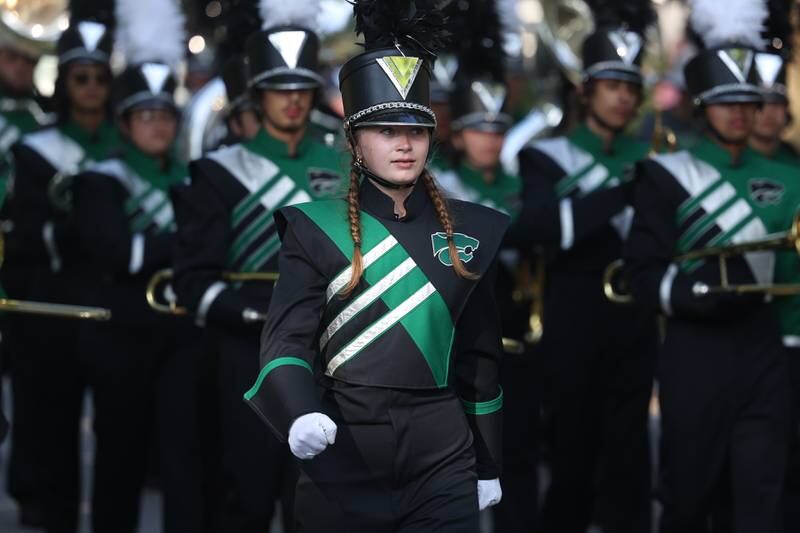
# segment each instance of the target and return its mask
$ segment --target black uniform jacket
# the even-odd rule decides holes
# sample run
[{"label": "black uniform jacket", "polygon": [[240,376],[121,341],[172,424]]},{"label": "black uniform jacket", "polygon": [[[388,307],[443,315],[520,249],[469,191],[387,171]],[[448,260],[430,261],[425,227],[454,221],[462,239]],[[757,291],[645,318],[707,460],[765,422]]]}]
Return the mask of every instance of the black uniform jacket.
[{"label": "black uniform jacket", "polygon": [[400,389],[442,389],[451,387],[462,401],[475,438],[479,477],[485,479],[499,476],[501,391],[498,385],[498,365],[501,352],[500,327],[494,296],[495,258],[509,218],[487,207],[451,200],[449,206],[455,227],[454,241],[467,268],[480,277],[476,280],[460,279],[453,270],[445,237],[435,209],[421,183],[415,187],[406,202],[407,215],[398,221],[392,200],[367,180],[361,185],[360,198],[364,274],[358,287],[348,297],[339,294],[350,278],[350,260],[353,248],[345,200],[332,200],[282,208],[275,217],[283,242],[279,257],[280,279],[274,292],[262,338],[262,371],[245,398],[283,440],[292,422],[300,415],[321,410],[315,385],[335,380],[351,384]]}]

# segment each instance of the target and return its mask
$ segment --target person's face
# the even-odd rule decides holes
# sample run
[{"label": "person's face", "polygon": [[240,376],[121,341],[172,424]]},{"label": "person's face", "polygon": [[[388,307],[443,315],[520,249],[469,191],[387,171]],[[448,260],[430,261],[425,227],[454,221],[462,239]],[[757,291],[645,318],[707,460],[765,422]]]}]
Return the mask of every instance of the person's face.
[{"label": "person's face", "polygon": [[103,111],[107,103],[110,93],[110,87],[111,79],[109,70],[106,66],[95,63],[79,63],[68,66],[66,73],[66,90],[71,105],[80,110],[94,112]]},{"label": "person's face", "polygon": [[464,154],[468,163],[475,168],[481,170],[489,170],[493,169],[498,165],[504,140],[504,134],[497,132],[488,132],[470,128],[466,128],[454,136],[453,142],[457,149],[461,150]]},{"label": "person's face", "polygon": [[245,140],[251,139],[256,136],[261,125],[257,115],[252,109],[245,109],[235,113],[229,120],[229,126],[232,132],[237,138]]},{"label": "person's face", "polygon": [[705,112],[706,118],[710,126],[726,141],[735,144],[745,143],[752,131],[755,119],[755,116],[758,105],[754,103],[726,103],[724,104],[712,104],[707,106]]},{"label": "person's face", "polygon": [[635,116],[640,101],[641,89],[637,84],[619,80],[599,79],[592,82],[593,87],[587,96],[587,104],[592,114],[596,115],[607,125],[613,129],[618,130],[624,129]]},{"label": "person's face", "polygon": [[756,110],[752,134],[759,138],[771,140],[776,140],[780,138],[783,131],[789,123],[789,112],[787,104],[775,102],[776,103],[765,103],[763,106]]},{"label": "person's face", "polygon": [[172,147],[177,131],[177,117],[173,111],[166,109],[136,109],[131,112],[127,123],[129,136],[132,143],[143,152],[151,156],[158,157],[166,155]]},{"label": "person's face", "polygon": [[36,60],[25,55],[8,48],[2,48],[0,51],[0,83],[10,91],[16,94],[24,94],[33,91],[33,76],[34,68],[37,62]]},{"label": "person's face", "polygon": [[356,129],[356,154],[362,158],[366,166],[373,172],[382,178],[396,184],[404,184],[413,183],[421,174],[425,166],[430,145],[430,131],[426,128],[415,126],[369,126]]},{"label": "person's face", "polygon": [[305,90],[294,90],[284,91],[266,90],[261,93],[261,104],[265,119],[268,124],[281,131],[290,132],[295,132],[305,127],[313,105],[314,90],[309,89]]}]

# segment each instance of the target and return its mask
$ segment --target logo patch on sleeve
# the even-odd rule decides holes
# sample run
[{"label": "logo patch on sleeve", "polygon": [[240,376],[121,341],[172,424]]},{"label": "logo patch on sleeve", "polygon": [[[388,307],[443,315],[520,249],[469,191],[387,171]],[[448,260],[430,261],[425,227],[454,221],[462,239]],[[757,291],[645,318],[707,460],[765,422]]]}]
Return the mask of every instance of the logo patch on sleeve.
[{"label": "logo patch on sleeve", "polygon": [[[453,233],[453,239],[459,258],[465,263],[471,262],[474,252],[479,248],[480,240],[462,233]],[[446,232],[436,232],[431,235],[433,254],[444,266],[452,266],[453,264],[448,245]]]},{"label": "logo patch on sleeve", "polygon": [[783,185],[779,183],[766,178],[750,179],[748,183],[748,188],[750,196],[754,202],[761,206],[776,205],[780,203],[783,197],[785,189]]}]

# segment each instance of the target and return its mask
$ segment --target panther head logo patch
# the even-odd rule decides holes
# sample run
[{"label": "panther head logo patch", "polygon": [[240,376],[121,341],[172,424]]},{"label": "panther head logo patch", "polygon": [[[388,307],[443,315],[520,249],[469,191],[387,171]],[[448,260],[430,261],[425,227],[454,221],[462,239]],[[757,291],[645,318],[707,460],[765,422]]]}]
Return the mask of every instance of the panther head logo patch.
[{"label": "panther head logo patch", "polygon": [[[459,256],[464,263],[470,262],[473,258],[474,252],[479,248],[480,240],[462,233],[453,233],[453,240]],[[453,266],[448,245],[447,236],[445,232],[436,232],[431,235],[432,246],[434,257],[437,257],[442,264],[446,266]]]},{"label": "panther head logo patch", "polygon": [[753,179],[748,182],[748,187],[750,196],[758,205],[763,206],[774,205],[779,204],[784,194],[785,189],[783,185],[777,182],[764,178]]},{"label": "panther head logo patch", "polygon": [[308,173],[309,186],[315,196],[330,196],[339,191],[341,187],[342,179],[339,175],[334,172],[325,169],[313,168],[309,168]]}]

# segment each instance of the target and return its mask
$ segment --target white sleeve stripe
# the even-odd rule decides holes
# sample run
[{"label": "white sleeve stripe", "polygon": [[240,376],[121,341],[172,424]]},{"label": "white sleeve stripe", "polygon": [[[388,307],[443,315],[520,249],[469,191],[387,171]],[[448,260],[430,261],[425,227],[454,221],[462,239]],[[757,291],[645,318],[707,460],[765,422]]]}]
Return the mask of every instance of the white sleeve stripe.
[{"label": "white sleeve stripe", "polygon": [[571,249],[574,243],[574,222],[571,198],[561,200],[559,205],[561,229],[561,250],[567,250]]},{"label": "white sleeve stripe", "polygon": [[62,265],[62,260],[58,251],[55,239],[53,222],[49,221],[43,225],[42,232],[42,237],[47,251],[50,258],[50,266],[52,272],[60,272]]},{"label": "white sleeve stripe", "polygon": [[800,336],[796,335],[784,335],[782,339],[784,346],[792,348],[800,347]]},{"label": "white sleeve stripe", "polygon": [[201,298],[195,317],[195,322],[197,326],[204,327],[206,323],[207,314],[210,308],[218,296],[222,292],[227,288],[227,284],[221,281],[217,281],[208,287]]},{"label": "white sleeve stripe", "polygon": [[662,309],[667,316],[671,316],[673,311],[671,304],[671,293],[673,284],[678,272],[678,267],[674,264],[670,264],[662,278],[659,289],[660,302]]},{"label": "white sleeve stripe", "polygon": [[129,272],[133,275],[139,273],[143,266],[144,259],[145,237],[139,233],[133,234],[129,267]]}]

